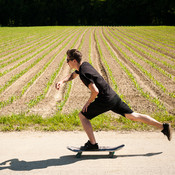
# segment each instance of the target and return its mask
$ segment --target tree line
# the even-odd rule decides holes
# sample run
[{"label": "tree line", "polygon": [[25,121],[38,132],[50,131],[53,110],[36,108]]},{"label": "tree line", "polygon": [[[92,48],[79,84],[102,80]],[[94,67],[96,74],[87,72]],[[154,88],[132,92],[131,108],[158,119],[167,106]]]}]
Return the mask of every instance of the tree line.
[{"label": "tree line", "polygon": [[131,25],[174,25],[175,21],[175,0],[0,0],[0,26],[41,26],[64,25],[104,25],[108,26]]}]

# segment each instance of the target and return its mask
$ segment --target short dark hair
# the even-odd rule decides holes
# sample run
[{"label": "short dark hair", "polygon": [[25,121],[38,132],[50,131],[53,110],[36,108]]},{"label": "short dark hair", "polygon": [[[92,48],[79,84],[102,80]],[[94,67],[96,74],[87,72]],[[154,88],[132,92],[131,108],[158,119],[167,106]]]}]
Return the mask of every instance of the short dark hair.
[{"label": "short dark hair", "polygon": [[82,53],[76,49],[70,49],[72,50],[68,50],[67,53],[67,54],[70,58],[71,59],[76,59],[77,62],[80,63],[82,59]]}]

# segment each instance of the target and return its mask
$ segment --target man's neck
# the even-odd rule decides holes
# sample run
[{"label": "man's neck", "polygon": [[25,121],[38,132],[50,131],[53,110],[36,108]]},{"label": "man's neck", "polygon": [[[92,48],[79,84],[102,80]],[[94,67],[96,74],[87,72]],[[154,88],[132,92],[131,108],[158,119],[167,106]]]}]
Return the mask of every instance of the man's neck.
[{"label": "man's neck", "polygon": [[75,66],[75,68],[78,72],[82,63],[77,63]]}]

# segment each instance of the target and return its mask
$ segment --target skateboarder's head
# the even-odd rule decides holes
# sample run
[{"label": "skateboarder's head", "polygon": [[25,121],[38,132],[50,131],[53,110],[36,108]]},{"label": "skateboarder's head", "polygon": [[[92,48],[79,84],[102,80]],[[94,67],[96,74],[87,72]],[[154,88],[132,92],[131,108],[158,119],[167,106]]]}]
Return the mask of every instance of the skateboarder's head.
[{"label": "skateboarder's head", "polygon": [[82,53],[76,49],[70,49],[72,50],[68,50],[67,53],[68,58],[67,59],[67,63],[71,60],[76,60],[79,64],[81,62],[82,58]]}]

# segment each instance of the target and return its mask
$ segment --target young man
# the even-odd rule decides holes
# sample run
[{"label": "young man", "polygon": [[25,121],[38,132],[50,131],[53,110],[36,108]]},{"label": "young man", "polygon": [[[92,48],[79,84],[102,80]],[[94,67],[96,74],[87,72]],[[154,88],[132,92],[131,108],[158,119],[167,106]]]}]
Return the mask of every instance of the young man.
[{"label": "young man", "polygon": [[169,141],[171,140],[171,128],[170,124],[166,123],[161,123],[157,121],[149,116],[133,112],[126,103],[124,103],[121,99],[116,93],[103,78],[88,62],[82,62],[82,53],[75,49],[67,50],[67,62],[71,69],[75,69],[75,71],[69,75],[64,79],[54,85],[58,91],[64,82],[65,83],[74,79],[79,75],[79,76],[82,81],[90,90],[91,94],[87,102],[84,106],[82,110],[79,114],[80,119],[84,129],[89,139],[89,140],[85,145],[80,148],[83,150],[94,150],[98,149],[98,145],[96,142],[92,126],[90,120],[98,115],[110,110],[123,116],[131,120],[145,123],[156,127],[160,129],[163,134],[166,135]]}]

